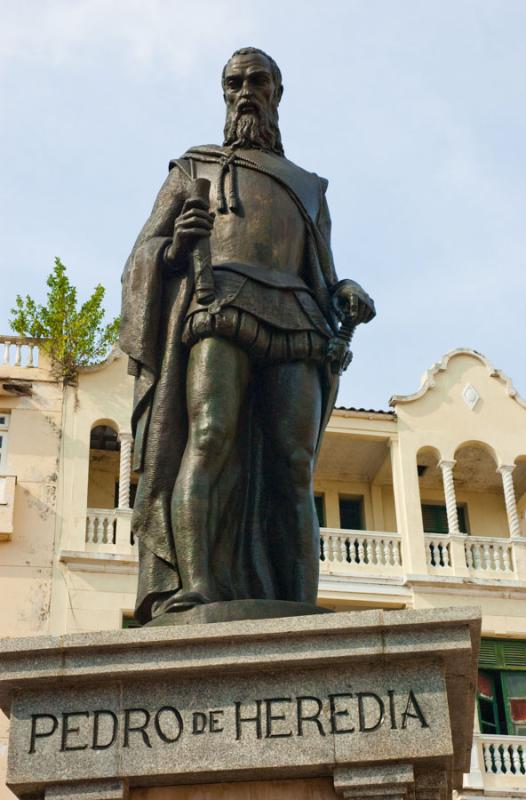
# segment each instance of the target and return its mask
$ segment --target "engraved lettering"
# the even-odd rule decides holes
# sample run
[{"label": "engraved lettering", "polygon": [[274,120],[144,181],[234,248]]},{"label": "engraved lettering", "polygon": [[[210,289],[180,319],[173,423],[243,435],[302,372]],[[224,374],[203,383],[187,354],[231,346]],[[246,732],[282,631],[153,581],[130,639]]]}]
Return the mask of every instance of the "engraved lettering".
[{"label": "engraved lettering", "polygon": [[197,735],[202,734],[206,731],[208,722],[207,714],[200,712],[194,712],[192,716],[192,734]]},{"label": "engraved lettering", "polygon": [[[125,709],[124,730],[124,738],[123,747],[129,747],[129,737],[130,733],[140,733],[147,747],[151,748],[151,744],[149,736],[145,730],[150,722],[150,714],[146,709],[140,708],[131,708]],[[140,724],[131,725],[131,718],[133,714],[142,714],[144,721]]]},{"label": "engraved lettering", "polygon": [[209,712],[209,729],[211,733],[221,732],[225,729],[220,725],[220,719],[217,718],[224,715],[224,710],[214,710]]},{"label": "engraved lettering", "polygon": [[[410,689],[405,710],[402,714],[402,723],[401,728],[406,730],[407,724],[407,717],[419,720],[422,728],[428,728],[429,726],[415,696],[413,691]],[[412,707],[415,713],[411,713],[410,709]]]},{"label": "engraved lettering", "polygon": [[256,708],[256,715],[252,717],[241,717],[241,711],[242,703],[237,701],[235,703],[235,713],[236,735],[236,740],[241,740],[241,725],[244,723],[255,722],[256,726],[256,735],[258,739],[262,739],[261,708],[262,700],[255,700]]},{"label": "engraved lettering", "polygon": [[292,731],[284,732],[272,732],[272,723],[274,722],[286,720],[286,714],[272,714],[272,708],[273,704],[284,703],[290,703],[292,702],[290,697],[281,697],[279,698],[271,698],[265,699],[266,715],[266,738],[287,738],[292,736]]},{"label": "engraved lettering", "polygon": [[[58,720],[56,716],[51,714],[31,714],[31,725],[30,746],[29,751],[30,754],[35,752],[36,739],[49,737],[53,735],[57,729],[58,725]],[[51,726],[49,730],[43,730],[39,732],[37,730],[37,722],[40,720],[51,720]]]},{"label": "engraved lettering", "polygon": [[87,749],[88,744],[67,745],[67,740],[70,734],[80,734],[80,728],[78,725],[74,727],[70,727],[70,718],[77,717],[89,717],[90,715],[88,711],[81,711],[77,712],[62,712],[62,724],[61,751],[75,751]]},{"label": "engraved lettering", "polygon": [[[384,725],[392,731],[405,730],[413,719],[423,728],[430,727],[414,691],[408,687],[403,697],[398,689],[386,688],[381,691],[335,692],[318,697],[314,695],[282,696],[231,702],[226,708],[189,709],[185,718],[175,706],[167,705],[150,709],[140,707],[124,708],[122,722],[119,712],[107,709],[62,712],[61,714],[39,713],[31,715],[29,754],[35,753],[38,748],[38,740],[56,736],[52,745],[61,752],[90,750],[101,751],[114,747],[154,746],[156,738],[167,744],[173,744],[185,735],[204,736],[230,730],[224,721],[234,712],[236,742],[246,737],[260,739],[301,737],[313,733],[313,725],[319,736],[369,733],[377,730]],[[344,688],[353,688],[347,684]]]},{"label": "engraved lettering", "polygon": [[[115,713],[109,710],[94,710],[94,719],[92,745],[92,749],[97,750],[107,749],[113,745],[116,739],[118,730],[118,719]],[[104,716],[109,717],[112,726],[109,741],[102,743],[99,740],[99,732],[100,719]]]},{"label": "engraved lettering", "polygon": [[[163,706],[156,712],[154,720],[154,726],[158,736],[164,743],[174,743],[179,739],[183,731],[183,720],[179,711],[175,708],[171,706]],[[161,725],[161,714],[170,714],[174,719],[165,722],[165,729]],[[170,726],[168,732],[166,731],[166,727]]]},{"label": "engraved lettering", "polygon": [[392,731],[397,729],[396,717],[395,712],[395,704],[394,700],[395,690],[388,690],[389,702],[389,707],[391,727]]},{"label": "engraved lettering", "polygon": [[350,699],[353,698],[353,694],[349,693],[337,693],[333,694],[329,694],[330,715],[331,731],[334,734],[354,733],[355,727],[343,728],[338,729],[337,722],[338,724],[338,718],[343,716],[347,717],[350,716],[348,710],[346,709],[337,710],[336,705],[336,700],[346,698]]},{"label": "engraved lettering", "polygon": [[[378,729],[383,723],[385,715],[385,707],[383,702],[377,694],[372,692],[357,692],[358,705],[359,725],[360,732],[370,732]],[[364,704],[365,699],[373,700],[378,705],[376,710],[378,715],[376,721],[371,725],[367,726],[366,723],[365,709]]]},{"label": "engraved lettering", "polygon": [[[319,718],[321,712],[323,707],[322,701],[318,698],[314,696],[298,696],[296,699],[297,723],[298,736],[303,736],[303,722],[311,722],[315,723],[321,736],[326,736],[322,723]],[[307,703],[315,703],[317,706],[317,710],[311,714],[304,713],[303,705]]]}]

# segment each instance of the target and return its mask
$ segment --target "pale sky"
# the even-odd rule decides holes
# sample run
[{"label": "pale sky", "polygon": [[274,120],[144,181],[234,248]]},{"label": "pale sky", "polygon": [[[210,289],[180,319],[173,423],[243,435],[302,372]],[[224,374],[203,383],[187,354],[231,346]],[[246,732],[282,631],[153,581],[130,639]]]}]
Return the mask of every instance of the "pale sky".
[{"label": "pale sky", "polygon": [[333,221],[333,248],[339,276],[358,280],[376,300],[378,317],[355,333],[353,364],[343,380],[338,404],[386,408],[390,395],[415,391],[422,373],[450,349],[466,346],[481,351],[526,394],[524,359],[526,287],[526,4],[525,0],[265,0],[15,0],[0,0],[0,149],[2,165],[0,196],[0,333],[9,333],[8,316],[16,294],[28,292],[41,301],[56,254],[63,260],[83,299],[99,281],[106,287],[108,314],[119,313],[121,268],[166,174],[168,161],[192,145],[221,142],[224,112],[220,86],[221,67],[234,49],[252,44],[269,52],[281,67],[286,87],[279,115],[286,154],[292,161],[329,179],[328,197]]}]

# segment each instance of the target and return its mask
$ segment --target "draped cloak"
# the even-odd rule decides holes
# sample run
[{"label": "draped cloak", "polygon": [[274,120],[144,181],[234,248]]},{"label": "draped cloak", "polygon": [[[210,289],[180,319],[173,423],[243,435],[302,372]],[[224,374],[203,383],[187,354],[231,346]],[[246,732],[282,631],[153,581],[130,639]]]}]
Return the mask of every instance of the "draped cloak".
[{"label": "draped cloak", "polygon": [[[271,177],[285,190],[298,209],[306,229],[306,247],[303,277],[331,329],[337,331],[337,322],[331,304],[331,291],[337,283],[330,247],[330,220],[325,195],[327,181],[279,156],[256,150],[231,151],[214,145],[193,148],[181,158],[170,162],[170,172],[160,192],[151,214],[137,240],[124,268],[120,344],[129,357],[129,372],[135,376],[132,428],[135,440],[133,468],[140,473],[132,520],[132,533],[139,538],[139,583],[135,616],[144,623],[151,619],[153,606],[177,592],[180,587],[170,509],[173,490],[187,438],[186,386],[187,348],[180,342],[186,312],[193,294],[192,270],[170,275],[164,264],[164,249],[172,240],[174,223],[187,195],[195,165],[201,162],[217,165],[217,182],[223,194],[227,177],[230,181],[230,203],[235,192],[235,169],[252,169]],[[221,559],[209,559],[218,566],[214,576],[224,599],[277,598],[271,558],[266,546],[268,525],[280,525],[276,512],[283,497],[273,486],[271,464],[266,460],[261,429],[249,393],[238,442],[214,489],[210,513],[211,524],[215,526],[214,547],[221,551]],[[327,367],[322,370],[323,411],[317,446],[336,399],[337,379]]]}]

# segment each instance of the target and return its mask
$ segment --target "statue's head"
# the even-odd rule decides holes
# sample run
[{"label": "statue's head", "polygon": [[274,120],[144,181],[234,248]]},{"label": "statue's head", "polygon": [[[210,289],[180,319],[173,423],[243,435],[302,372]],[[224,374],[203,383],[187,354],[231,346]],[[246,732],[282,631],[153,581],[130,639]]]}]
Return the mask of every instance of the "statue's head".
[{"label": "statue's head", "polygon": [[278,123],[278,108],[283,92],[282,76],[278,66],[273,59],[261,50],[251,47],[246,47],[235,51],[223,69],[222,78],[223,95],[226,103],[226,120],[224,132],[224,144],[236,147],[257,148],[274,152],[280,155],[284,154]]}]

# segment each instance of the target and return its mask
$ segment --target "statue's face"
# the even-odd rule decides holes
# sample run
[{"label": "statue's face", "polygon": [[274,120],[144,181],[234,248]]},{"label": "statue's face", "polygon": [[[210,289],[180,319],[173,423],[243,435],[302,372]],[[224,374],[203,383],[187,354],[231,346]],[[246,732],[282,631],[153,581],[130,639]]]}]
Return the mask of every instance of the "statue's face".
[{"label": "statue's face", "polygon": [[268,60],[260,54],[248,54],[234,56],[227,64],[223,84],[224,96],[227,109],[227,117],[234,114],[241,115],[259,115],[269,113],[279,100],[276,96],[277,88],[273,79]]}]

